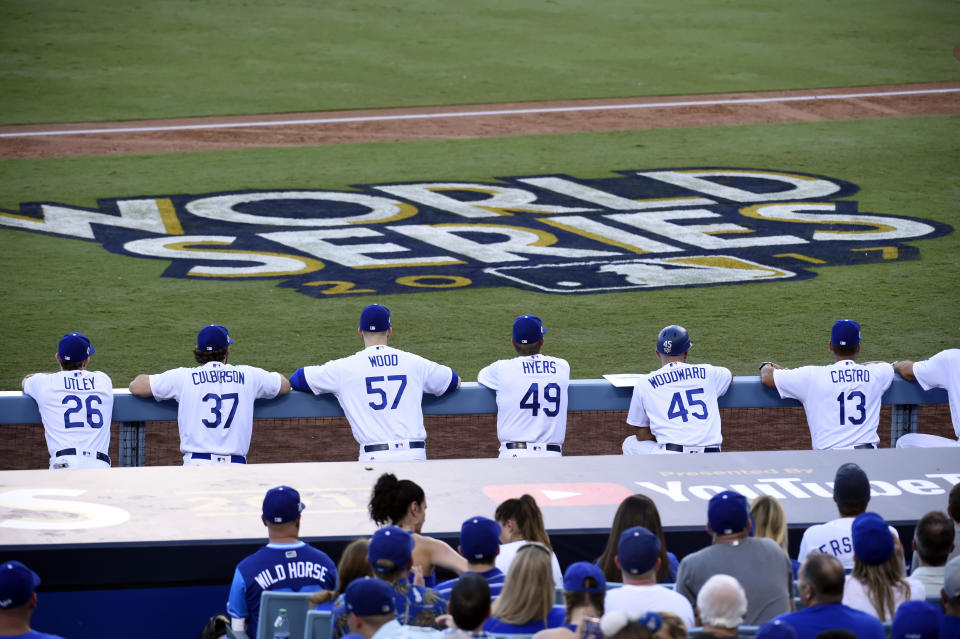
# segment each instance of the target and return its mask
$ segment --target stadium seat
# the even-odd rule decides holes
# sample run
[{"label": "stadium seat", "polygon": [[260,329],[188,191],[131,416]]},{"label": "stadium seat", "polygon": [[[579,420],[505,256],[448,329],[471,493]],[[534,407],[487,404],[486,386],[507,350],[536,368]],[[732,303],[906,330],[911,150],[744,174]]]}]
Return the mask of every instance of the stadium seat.
[{"label": "stadium seat", "polygon": [[304,639],[307,613],[313,606],[309,601],[311,593],[264,591],[261,596],[260,613],[257,633],[257,637],[273,637],[272,627],[280,609],[286,609],[290,627],[290,639]]},{"label": "stadium seat", "polygon": [[306,616],[306,622],[305,639],[330,639],[332,635],[332,618],[331,611],[327,610],[310,610]]}]

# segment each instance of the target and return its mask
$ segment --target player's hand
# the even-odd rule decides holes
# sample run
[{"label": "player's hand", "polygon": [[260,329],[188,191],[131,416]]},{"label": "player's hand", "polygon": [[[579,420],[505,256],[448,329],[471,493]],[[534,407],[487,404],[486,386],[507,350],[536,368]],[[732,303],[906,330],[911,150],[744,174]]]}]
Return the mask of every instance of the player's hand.
[{"label": "player's hand", "polygon": [[456,629],[455,623],[451,614],[445,614],[436,617],[436,622],[435,624],[438,629]]}]

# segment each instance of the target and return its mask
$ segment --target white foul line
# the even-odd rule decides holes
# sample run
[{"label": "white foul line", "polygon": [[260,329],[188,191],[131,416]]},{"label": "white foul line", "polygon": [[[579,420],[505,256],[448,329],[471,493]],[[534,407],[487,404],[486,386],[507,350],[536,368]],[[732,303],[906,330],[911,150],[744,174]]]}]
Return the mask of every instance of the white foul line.
[{"label": "white foul line", "polygon": [[728,105],[782,102],[797,102],[911,95],[924,95],[960,92],[960,87],[937,89],[909,90],[839,94],[789,96],[775,97],[684,101],[630,104],[579,106],[477,111],[345,117],[271,121],[199,124],[89,129],[82,129],[0,133],[0,138],[70,135],[149,132],[287,126],[365,122],[373,122],[464,117],[473,117],[615,110],[645,109],[671,107]]}]

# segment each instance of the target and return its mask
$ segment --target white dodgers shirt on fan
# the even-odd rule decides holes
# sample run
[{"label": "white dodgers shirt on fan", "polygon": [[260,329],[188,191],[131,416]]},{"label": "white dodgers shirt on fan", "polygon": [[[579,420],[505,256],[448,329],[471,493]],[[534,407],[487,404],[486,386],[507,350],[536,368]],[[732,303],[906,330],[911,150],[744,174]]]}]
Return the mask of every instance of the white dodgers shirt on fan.
[{"label": "white dodgers shirt on fan", "polygon": [[684,362],[672,362],[639,379],[635,384],[626,423],[639,427],[649,427],[659,444],[670,443],[686,446],[719,446],[722,442],[720,417],[717,398],[727,392],[732,381],[732,374],[727,368],[704,364],[691,364]]},{"label": "white dodgers shirt on fan", "polygon": [[958,438],[960,438],[960,349],[949,349],[940,352],[926,360],[914,363],[913,370],[916,379],[924,390],[929,390],[933,388],[943,388],[947,390],[953,427]]},{"label": "white dodgers shirt on fan", "polygon": [[219,455],[246,455],[249,449],[253,423],[253,407],[256,399],[267,399],[276,397],[282,386],[282,376],[278,373],[247,365],[232,365],[219,362],[209,362],[201,366],[192,368],[183,367],[149,376],[152,393],[157,401],[172,399],[178,400],[178,420],[181,442],[181,453],[209,453]]},{"label": "white dodgers shirt on fan", "polygon": [[57,451],[76,447],[78,456],[82,451],[108,453],[110,438],[110,426],[114,399],[112,379],[101,371],[75,370],[35,374],[24,381],[24,393],[36,400],[44,427],[48,449],[52,460]]},{"label": "white dodgers shirt on fan", "polygon": [[795,369],[777,369],[773,372],[775,385],[781,397],[797,399],[803,404],[814,450],[849,447],[860,444],[879,444],[877,431],[882,395],[892,383],[894,373],[891,364],[883,362],[859,363],[845,358],[829,366],[806,366]]},{"label": "white dodgers shirt on fan", "polygon": [[484,386],[496,391],[497,407],[497,427],[498,437],[501,442],[563,443],[565,437],[570,369],[567,360],[539,354],[495,361],[478,372],[478,382]]},{"label": "white dodgers shirt on fan", "polygon": [[374,345],[345,358],[330,361],[322,365],[303,367],[304,378],[314,394],[331,393],[336,396],[351,426],[354,438],[361,446],[398,440],[425,440],[426,434],[423,422],[422,399],[424,392],[442,396],[458,379],[450,367],[438,364],[417,355],[384,345]]}]

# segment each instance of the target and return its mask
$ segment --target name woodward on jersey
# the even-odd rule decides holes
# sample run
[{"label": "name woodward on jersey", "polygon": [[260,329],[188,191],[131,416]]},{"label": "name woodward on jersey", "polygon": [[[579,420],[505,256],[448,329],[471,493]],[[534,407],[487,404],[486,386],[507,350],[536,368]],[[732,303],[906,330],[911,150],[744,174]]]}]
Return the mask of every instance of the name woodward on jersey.
[{"label": "name woodward on jersey", "polygon": [[941,236],[953,230],[946,224],[894,215],[860,212],[850,197],[860,190],[852,183],[824,176],[775,170],[730,168],[685,168],[615,172],[613,177],[584,179],[563,175],[505,177],[483,182],[429,182],[373,184],[338,190],[279,190],[101,199],[97,210],[46,202],[21,203],[20,212],[0,211],[0,226],[101,243],[109,252],[170,262],[164,276],[184,278],[277,279],[280,285],[317,298],[477,287],[510,286],[558,294],[587,293],[682,286],[699,286],[815,277],[807,266],[919,259],[919,251],[905,241]]},{"label": "name woodward on jersey", "polygon": [[665,372],[653,374],[647,377],[647,381],[655,388],[672,382],[683,381],[691,379],[706,379],[706,369],[700,366],[692,366],[677,370],[670,370]]}]

